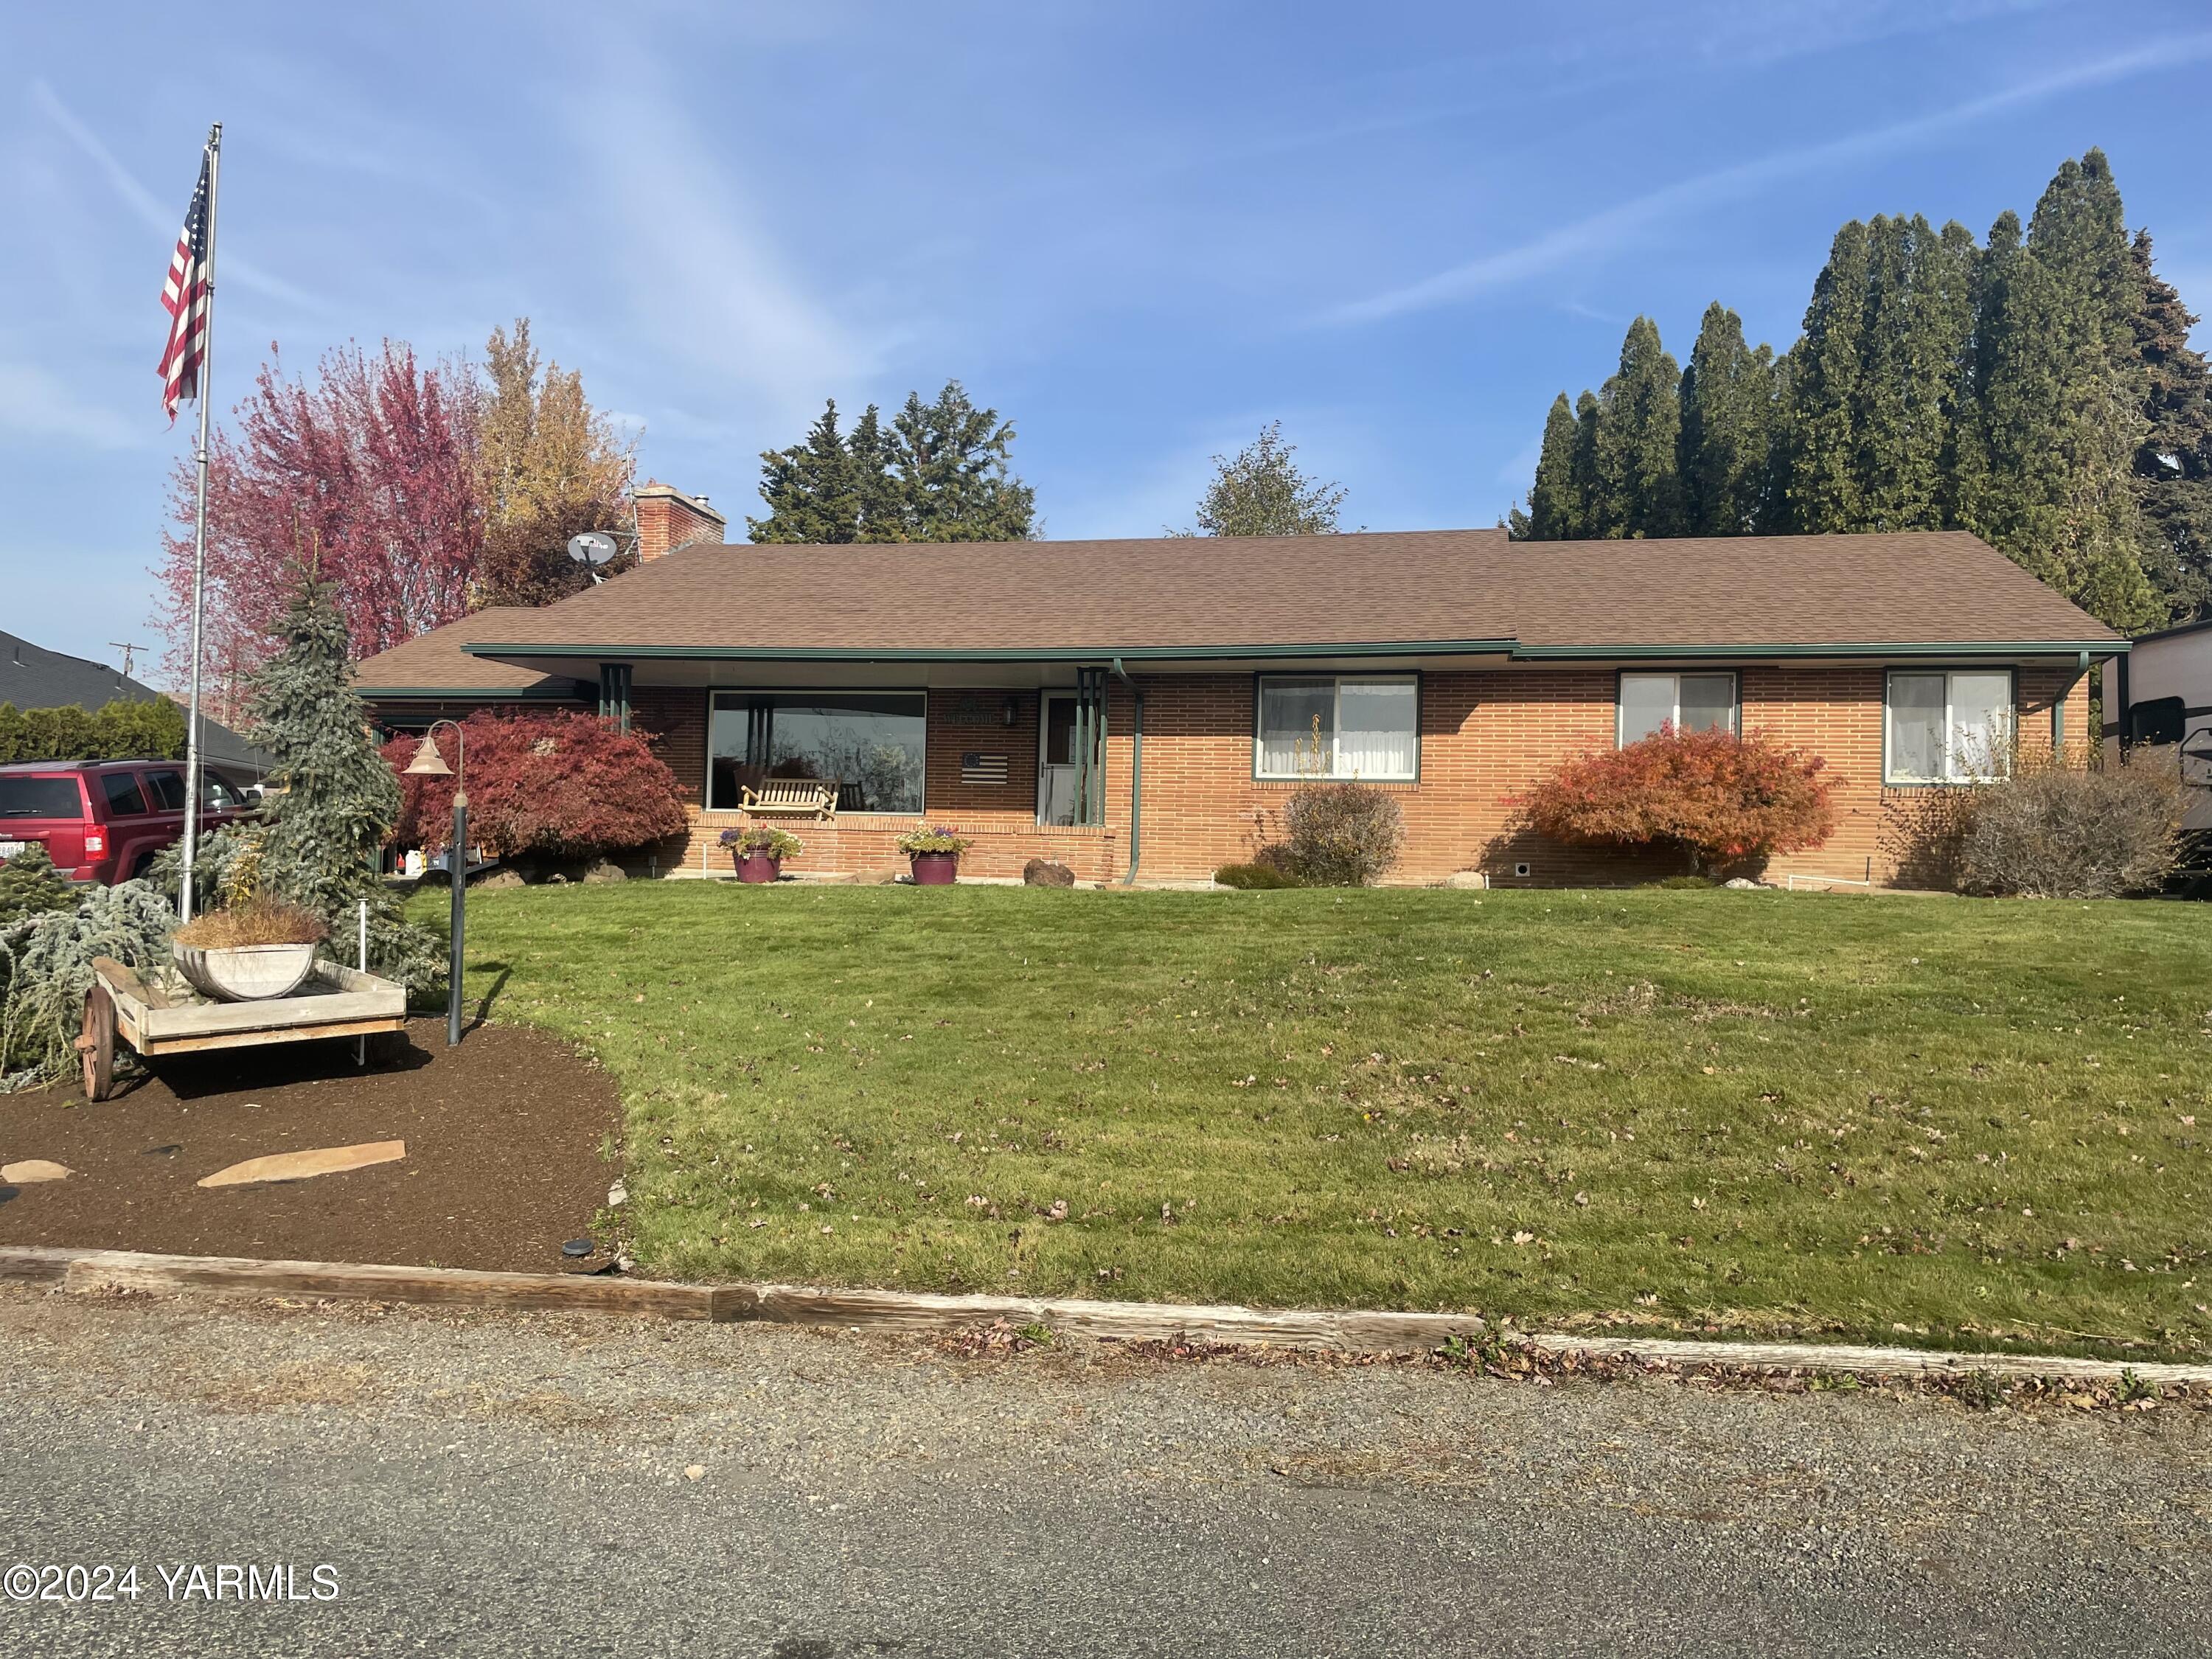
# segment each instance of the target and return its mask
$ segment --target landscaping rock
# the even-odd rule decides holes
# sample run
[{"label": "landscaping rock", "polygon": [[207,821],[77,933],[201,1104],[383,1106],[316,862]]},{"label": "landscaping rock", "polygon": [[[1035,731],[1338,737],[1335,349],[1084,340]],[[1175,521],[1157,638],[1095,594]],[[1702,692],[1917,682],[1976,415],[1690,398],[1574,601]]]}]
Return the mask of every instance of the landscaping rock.
[{"label": "landscaping rock", "polygon": [[398,1139],[260,1157],[237,1163],[202,1179],[196,1184],[204,1188],[295,1180],[349,1170],[404,1158],[405,1143]]},{"label": "landscaping rock", "polygon": [[1076,884],[1076,878],[1072,869],[1063,864],[1034,857],[1024,865],[1023,874],[1025,885],[1072,888]]},{"label": "landscaping rock", "polygon": [[472,890],[494,890],[526,886],[528,883],[522,872],[511,867],[502,867],[476,878],[470,883]]},{"label": "landscaping rock", "polygon": [[619,866],[609,860],[600,860],[591,864],[583,870],[579,878],[586,884],[623,882],[629,879],[628,872]]},{"label": "landscaping rock", "polygon": [[1747,878],[1739,877],[1729,879],[1724,884],[1727,889],[1740,890],[1758,890],[1766,884]]},{"label": "landscaping rock", "polygon": [[64,1165],[46,1159],[30,1159],[0,1166],[0,1182],[10,1185],[23,1185],[64,1180],[75,1172]]}]

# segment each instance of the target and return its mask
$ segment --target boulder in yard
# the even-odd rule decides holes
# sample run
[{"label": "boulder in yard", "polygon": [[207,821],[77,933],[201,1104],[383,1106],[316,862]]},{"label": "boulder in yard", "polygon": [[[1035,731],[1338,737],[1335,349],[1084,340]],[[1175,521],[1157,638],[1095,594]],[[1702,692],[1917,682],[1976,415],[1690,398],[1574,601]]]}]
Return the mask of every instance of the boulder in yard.
[{"label": "boulder in yard", "polygon": [[1028,885],[1071,888],[1076,884],[1076,878],[1072,869],[1063,864],[1034,857],[1025,864],[1023,873],[1024,884]]},{"label": "boulder in yard", "polygon": [[602,859],[590,864],[582,871],[580,879],[586,884],[594,884],[623,882],[629,879],[628,872],[620,866],[608,860]]}]

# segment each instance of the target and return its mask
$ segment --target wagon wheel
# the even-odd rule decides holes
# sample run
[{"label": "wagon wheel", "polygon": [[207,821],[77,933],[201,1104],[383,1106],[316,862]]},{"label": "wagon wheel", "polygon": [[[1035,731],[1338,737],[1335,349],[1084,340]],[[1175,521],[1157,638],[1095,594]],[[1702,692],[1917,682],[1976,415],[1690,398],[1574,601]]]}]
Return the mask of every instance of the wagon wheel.
[{"label": "wagon wheel", "polygon": [[81,1052],[84,1091],[88,1102],[101,1102],[108,1098],[112,1088],[117,1022],[114,1001],[105,987],[95,983],[87,994],[81,1037],[77,1046]]}]

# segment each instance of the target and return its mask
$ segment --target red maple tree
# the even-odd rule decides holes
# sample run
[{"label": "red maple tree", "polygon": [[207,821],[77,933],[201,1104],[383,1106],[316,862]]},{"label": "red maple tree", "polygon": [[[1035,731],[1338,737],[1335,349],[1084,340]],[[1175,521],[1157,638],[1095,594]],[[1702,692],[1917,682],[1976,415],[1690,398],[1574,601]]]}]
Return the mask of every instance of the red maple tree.
[{"label": "red maple tree", "polygon": [[1686,851],[1695,868],[1762,860],[1775,853],[1802,850],[1823,843],[1836,828],[1832,792],[1837,781],[1822,757],[1779,744],[1762,732],[1737,735],[1723,729],[1682,732],[1670,727],[1613,750],[1589,753],[1563,764],[1525,793],[1508,799],[1533,830],[1562,842],[1628,847],[1670,846]]},{"label": "red maple tree", "polygon": [[[680,786],[670,768],[653,753],[651,738],[637,731],[623,732],[613,721],[579,712],[508,716],[482,710],[463,722],[471,839],[497,857],[538,854],[571,859],[637,848],[683,832],[686,823]],[[450,838],[453,777],[401,777],[403,806],[391,840],[396,846],[441,852]],[[402,775],[418,748],[418,738],[405,733],[391,738],[383,750],[386,759]],[[440,746],[449,766],[458,751],[448,736]]]},{"label": "red maple tree", "polygon": [[[324,356],[313,380],[287,379],[273,347],[251,394],[235,410],[233,426],[211,435],[205,612],[208,697],[219,719],[231,711],[245,679],[277,648],[276,626],[291,588],[287,567],[310,559],[335,586],[356,658],[374,653],[465,614],[483,530],[473,470],[478,397],[465,367],[419,362],[410,347],[387,340],[374,356],[355,343]],[[189,671],[195,475],[185,460],[172,482],[173,531],[165,536],[159,623],[168,640],[167,666],[179,685]]]}]

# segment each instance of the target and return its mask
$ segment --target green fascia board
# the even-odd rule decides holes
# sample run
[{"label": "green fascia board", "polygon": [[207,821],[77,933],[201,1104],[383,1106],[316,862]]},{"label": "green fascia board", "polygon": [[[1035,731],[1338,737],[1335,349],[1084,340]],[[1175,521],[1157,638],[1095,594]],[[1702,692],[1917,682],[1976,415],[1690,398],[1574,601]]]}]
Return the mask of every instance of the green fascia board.
[{"label": "green fascia board", "polygon": [[1589,645],[1520,647],[1512,653],[1516,660],[1597,660],[1661,659],[1722,659],[1871,657],[2002,657],[2078,655],[2108,656],[2124,654],[2131,647],[2126,639],[2094,641],[1850,642],[1723,645]]},{"label": "green fascia board", "polygon": [[1193,647],[1022,648],[959,648],[779,647],[506,644],[477,641],[461,647],[469,654],[490,658],[550,657],[617,660],[679,659],[771,661],[1078,662],[1099,665],[1115,658],[1131,661],[1323,658],[1438,654],[1510,654],[1516,647],[1513,640],[1480,640]]},{"label": "green fascia board", "polygon": [[[562,657],[611,660],[693,659],[813,662],[1064,662],[1287,659],[1375,656],[1504,655],[1522,661],[1637,659],[1876,657],[2005,657],[2066,655],[2118,656],[2130,651],[2128,640],[2081,641],[1854,642],[1665,645],[1646,644],[1527,646],[1510,639],[1194,647],[1103,647],[1092,648],[785,647],[470,643],[461,648],[469,654],[483,657]],[[514,696],[517,693],[445,694],[414,689],[362,694],[384,696],[446,695]]]}]

